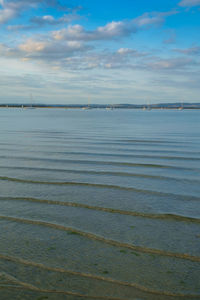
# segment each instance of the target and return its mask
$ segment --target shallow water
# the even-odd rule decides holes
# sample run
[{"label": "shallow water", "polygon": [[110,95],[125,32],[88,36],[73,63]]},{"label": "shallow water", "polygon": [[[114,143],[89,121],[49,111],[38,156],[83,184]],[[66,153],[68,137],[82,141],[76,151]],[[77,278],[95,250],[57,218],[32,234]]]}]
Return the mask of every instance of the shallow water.
[{"label": "shallow water", "polygon": [[67,299],[71,300],[82,299],[156,299],[200,299],[200,143],[200,112],[195,110],[187,111],[92,110],[38,109],[0,109],[0,257],[0,299],[38,299]]}]

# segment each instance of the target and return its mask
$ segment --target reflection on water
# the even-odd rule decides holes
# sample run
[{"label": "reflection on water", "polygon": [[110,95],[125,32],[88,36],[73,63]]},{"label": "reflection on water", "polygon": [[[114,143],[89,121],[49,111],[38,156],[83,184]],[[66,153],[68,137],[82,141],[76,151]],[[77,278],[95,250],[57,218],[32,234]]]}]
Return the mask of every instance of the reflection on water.
[{"label": "reflection on water", "polygon": [[200,282],[199,278],[200,262],[199,250],[200,246],[200,120],[198,111],[159,111],[115,110],[111,111],[95,110],[86,111],[76,110],[40,109],[27,111],[20,109],[0,109],[0,224],[1,228],[0,243],[0,299],[32,299],[36,300],[49,299],[68,300],[85,299],[153,299],[200,299]]}]

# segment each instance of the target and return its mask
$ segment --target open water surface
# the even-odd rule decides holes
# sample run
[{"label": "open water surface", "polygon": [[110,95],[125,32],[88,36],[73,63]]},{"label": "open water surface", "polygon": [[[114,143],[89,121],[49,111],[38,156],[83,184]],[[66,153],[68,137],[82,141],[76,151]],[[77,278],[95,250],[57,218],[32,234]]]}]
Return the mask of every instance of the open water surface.
[{"label": "open water surface", "polygon": [[54,300],[102,299],[119,300],[151,300],[200,299],[200,111],[192,110],[175,111],[171,110],[146,111],[132,110],[76,110],[54,109],[0,109],[0,300],[39,300],[45,299]]}]

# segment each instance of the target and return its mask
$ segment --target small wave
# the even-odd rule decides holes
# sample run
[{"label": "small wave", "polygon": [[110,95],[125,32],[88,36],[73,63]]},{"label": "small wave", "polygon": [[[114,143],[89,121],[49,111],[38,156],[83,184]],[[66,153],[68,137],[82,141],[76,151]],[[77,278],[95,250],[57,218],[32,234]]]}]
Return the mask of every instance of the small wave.
[{"label": "small wave", "polygon": [[[112,154],[115,154],[126,155],[126,153],[131,154],[134,152],[139,153],[150,153],[148,152],[158,153],[158,156],[162,154],[166,154],[167,155],[172,154],[173,156],[176,154],[180,155],[185,155],[191,157],[191,155],[200,155],[200,151],[189,151],[178,149],[180,150],[170,150],[172,149],[164,150],[160,150],[156,149],[150,150],[145,148],[141,149],[135,148],[136,149],[132,148],[131,149],[122,147],[118,148],[115,147],[112,151],[111,155]],[[48,148],[48,150],[41,150],[41,152],[48,153],[56,153],[60,154],[62,153],[64,154],[69,152],[66,152],[66,146],[60,146],[53,144],[52,145],[51,149],[56,149],[57,147],[60,151],[49,151],[49,145],[42,145],[42,147],[41,148],[41,144],[34,144],[34,146],[38,149],[44,149]],[[105,146],[98,145],[89,145],[89,147],[86,145],[76,145],[76,150],[81,149],[80,153],[84,149],[91,151],[91,150],[95,150],[96,151],[91,153],[95,153],[98,152],[100,148],[103,148],[105,152],[105,150]],[[11,148],[0,148],[3,150],[10,150],[15,151],[12,149],[20,148],[16,150],[24,149],[24,145],[22,144],[8,143],[0,143],[0,145],[4,145],[11,146]],[[67,149],[73,149],[74,151],[74,146],[67,145]],[[29,152],[38,152],[38,150],[32,150]],[[112,149],[108,147],[106,150],[109,151]],[[76,153],[72,151],[68,153]],[[60,150],[63,149],[63,151]]]},{"label": "small wave", "polygon": [[118,166],[137,167],[152,168],[178,170],[183,170],[181,171],[187,170],[194,171],[194,170],[199,172],[200,170],[199,168],[195,168],[176,166],[172,165],[145,163],[137,163],[112,161],[86,160],[80,160],[64,159],[46,158],[36,157],[16,156],[12,156],[2,155],[4,156],[0,156],[1,159],[11,159],[18,160],[20,159],[26,161],[36,161],[62,163],[78,164],[82,164],[103,165]]},{"label": "small wave", "polygon": [[[88,157],[99,157],[128,158],[137,158],[165,160],[186,161],[200,161],[200,157],[179,156],[158,155],[154,155],[136,154],[129,154],[123,153],[125,154],[113,153],[107,153],[89,152],[85,152],[79,151],[81,152],[75,151],[42,151],[31,150],[33,151],[28,151],[29,155],[31,153],[39,153],[51,155],[54,154],[58,154],[78,156],[80,155]],[[14,150],[16,154],[16,152],[21,152],[21,149],[17,149],[19,150]],[[7,149],[7,150],[8,151],[12,151],[13,153],[13,149]],[[4,149],[2,150],[5,151],[6,149]]]},{"label": "small wave", "polygon": [[76,234],[90,239],[98,241],[117,247],[123,247],[132,250],[145,253],[153,254],[170,257],[187,260],[196,262],[200,262],[200,257],[196,256],[194,256],[184,253],[176,253],[168,251],[158,249],[142,247],[143,246],[138,246],[131,244],[119,242],[115,240],[108,239],[98,235],[83,231],[80,230],[72,227],[68,227],[54,223],[51,223],[38,220],[33,220],[21,218],[12,217],[8,216],[0,215],[0,219],[9,221],[22,223],[34,225],[44,226],[64,231],[71,232],[72,232]]},{"label": "small wave", "polygon": [[161,140],[145,139],[119,139],[121,140],[116,140],[117,142],[124,143],[136,143],[141,144],[139,143],[152,144],[176,144],[174,145],[180,144],[184,144],[185,142],[169,140]]},{"label": "small wave", "polygon": [[146,174],[138,173],[123,172],[113,171],[95,171],[93,170],[65,169],[36,167],[29,167],[9,166],[2,166],[1,164],[0,169],[25,170],[30,171],[40,171],[51,172],[68,173],[79,174],[98,175],[102,176],[106,175],[110,176],[131,177],[145,178],[162,180],[166,180],[168,181],[190,183],[190,184],[195,183],[200,183],[200,180],[194,179],[179,178],[157,175]]},{"label": "small wave", "polygon": [[35,184],[45,185],[72,186],[78,186],[93,187],[107,189],[112,189],[128,191],[132,191],[137,193],[141,193],[145,194],[162,196],[177,197],[178,197],[182,200],[191,200],[198,201],[200,200],[198,197],[169,193],[160,192],[151,190],[142,189],[138,189],[133,187],[129,187],[114,185],[99,184],[84,182],[75,182],[71,181],[65,182],[61,182],[41,181],[24,179],[14,178],[4,176],[0,176],[0,180],[3,181],[8,181],[20,183]]},{"label": "small wave", "polygon": [[191,217],[183,216],[175,214],[169,214],[171,213],[165,214],[157,214],[140,212],[124,210],[117,209],[105,207],[94,206],[80,203],[72,202],[66,202],[54,200],[49,200],[34,198],[29,198],[9,197],[0,197],[0,202],[1,200],[18,201],[25,201],[29,202],[40,203],[50,205],[58,205],[62,206],[75,207],[88,209],[93,210],[119,214],[123,215],[127,215],[146,218],[154,219],[158,219],[171,220],[189,222],[196,223],[200,223],[200,219],[195,218]]},{"label": "small wave", "polygon": [[[15,282],[19,284],[19,286],[9,285],[0,285],[0,290],[5,289],[24,290],[33,291],[38,293],[53,294],[60,294],[68,296],[73,296],[85,299],[110,300],[123,300],[122,298],[114,297],[95,296],[77,293],[75,292],[66,291],[58,290],[45,289],[39,288],[35,286],[22,281]],[[43,299],[42,297],[41,299]]]},{"label": "small wave", "polygon": [[93,279],[110,283],[123,286],[132,287],[143,292],[146,292],[150,294],[158,295],[162,295],[174,297],[179,297],[188,299],[188,297],[198,299],[200,298],[200,295],[185,294],[168,292],[166,291],[160,291],[147,288],[146,287],[136,283],[126,282],[113,279],[112,278],[95,275],[88,273],[78,272],[65,269],[57,267],[53,267],[47,266],[43,264],[20,258],[17,257],[0,254],[0,259],[9,261],[27,266],[30,266],[48,271],[59,273],[64,273],[77,276],[84,277],[89,279]]},{"label": "small wave", "polygon": [[[77,138],[62,138],[62,141],[69,142],[81,143],[88,144],[102,144],[107,145],[105,144],[112,145],[130,145],[134,144],[139,145],[169,145],[181,145],[181,146],[185,144],[185,142],[176,141],[164,140],[148,140],[146,139],[142,140],[136,139],[126,140],[120,139],[122,140],[112,139],[112,140],[108,137],[107,139],[103,138],[88,137],[80,138],[80,136],[75,137]],[[48,136],[48,141],[57,140],[61,140],[60,137],[56,137],[55,135],[52,139],[52,136]]]},{"label": "small wave", "polygon": [[139,139],[135,138],[135,139],[127,137],[127,138],[114,139],[110,140],[110,136],[106,137],[104,136],[106,135],[98,135],[97,137],[97,134],[93,135],[86,135],[78,133],[76,136],[75,133],[71,134],[71,132],[50,131],[28,130],[30,131],[18,130],[6,130],[4,129],[5,134],[22,134],[22,135],[26,134],[30,135],[31,134],[35,135],[39,137],[41,136],[42,138],[44,137],[47,139],[59,139],[61,138],[66,140],[67,141],[71,141],[75,140],[80,141],[78,140],[85,141],[96,141],[100,142],[117,143],[144,143],[169,144],[185,144],[185,142],[184,141],[180,141],[169,139]]},{"label": "small wave", "polygon": [[[36,287],[28,283],[23,282],[19,280],[15,277],[11,275],[4,272],[0,272],[0,280],[2,277],[5,281],[5,278],[10,284],[3,284],[5,285],[1,284],[0,285],[0,289],[5,288],[20,288],[20,286],[21,286],[31,289],[36,289]],[[0,254],[0,258],[1,260],[1,256],[4,257],[1,255]],[[13,284],[15,284],[18,286],[14,286]],[[11,286],[11,282],[12,284]]]}]

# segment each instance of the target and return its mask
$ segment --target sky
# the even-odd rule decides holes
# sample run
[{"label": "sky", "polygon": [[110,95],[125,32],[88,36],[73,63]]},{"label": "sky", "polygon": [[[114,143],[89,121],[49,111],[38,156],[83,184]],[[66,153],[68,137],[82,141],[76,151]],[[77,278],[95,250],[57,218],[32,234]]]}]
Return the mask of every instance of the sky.
[{"label": "sky", "polygon": [[68,0],[0,0],[0,103],[20,103],[69,104],[97,103],[102,104],[126,103],[137,104],[145,103],[182,102],[200,102],[200,0],[119,0]]}]

